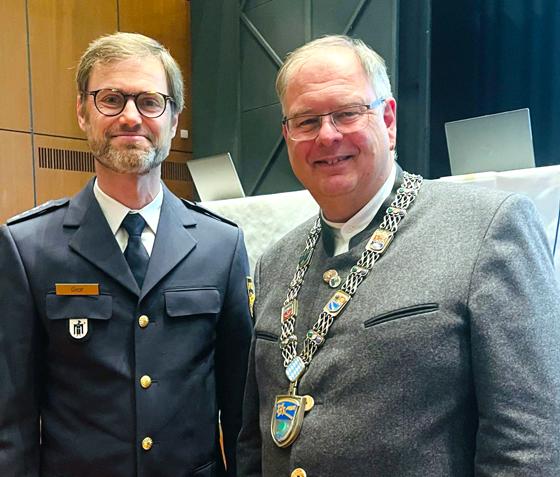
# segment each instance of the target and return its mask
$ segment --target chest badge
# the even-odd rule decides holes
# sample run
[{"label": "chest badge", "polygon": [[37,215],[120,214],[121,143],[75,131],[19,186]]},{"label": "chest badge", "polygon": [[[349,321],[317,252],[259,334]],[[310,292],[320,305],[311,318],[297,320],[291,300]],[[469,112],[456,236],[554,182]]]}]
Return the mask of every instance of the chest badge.
[{"label": "chest badge", "polygon": [[246,281],[248,296],[249,308],[251,317],[254,318],[254,304],[256,296],[254,283],[252,277],[248,276],[247,275],[246,280]]},{"label": "chest badge", "polygon": [[272,418],[271,427],[271,432],[274,442],[280,447],[287,447],[298,437],[303,423],[303,417],[305,409],[305,397],[297,396],[283,395],[276,397]]},{"label": "chest badge", "polygon": [[73,318],[68,320],[69,326],[69,333],[71,337],[77,340],[81,340],[85,338],[88,334],[89,329],[88,318]]}]

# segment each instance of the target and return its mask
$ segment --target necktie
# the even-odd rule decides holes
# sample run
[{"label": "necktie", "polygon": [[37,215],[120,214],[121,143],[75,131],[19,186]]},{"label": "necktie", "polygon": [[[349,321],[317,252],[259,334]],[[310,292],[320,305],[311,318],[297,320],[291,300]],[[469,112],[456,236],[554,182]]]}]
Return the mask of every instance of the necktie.
[{"label": "necktie", "polygon": [[139,213],[134,214],[130,213],[123,219],[122,225],[129,234],[127,246],[124,252],[124,256],[127,261],[134,276],[140,288],[142,287],[149,260],[149,256],[141,240],[141,235],[147,223]]}]

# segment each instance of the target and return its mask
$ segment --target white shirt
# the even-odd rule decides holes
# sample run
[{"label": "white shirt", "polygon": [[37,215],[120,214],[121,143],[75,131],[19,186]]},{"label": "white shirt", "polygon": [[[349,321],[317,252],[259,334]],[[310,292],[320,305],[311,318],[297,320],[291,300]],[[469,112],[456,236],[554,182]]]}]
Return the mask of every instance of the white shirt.
[{"label": "white shirt", "polygon": [[129,212],[141,214],[147,224],[141,236],[142,242],[149,256],[151,256],[154,244],[156,231],[158,226],[163,198],[163,191],[161,185],[158,193],[152,201],[140,210],[133,210],[122,204],[111,197],[101,190],[96,179],[94,185],[93,192],[122,252],[124,253],[128,240],[128,233],[121,225],[124,218]]},{"label": "white shirt", "polygon": [[348,251],[350,240],[356,235],[362,231],[369,225],[392,190],[396,175],[396,167],[393,161],[391,172],[388,177],[380,189],[368,203],[346,222],[342,223],[332,222],[326,219],[321,211],[322,220],[332,228],[335,247],[334,256],[339,255]]}]

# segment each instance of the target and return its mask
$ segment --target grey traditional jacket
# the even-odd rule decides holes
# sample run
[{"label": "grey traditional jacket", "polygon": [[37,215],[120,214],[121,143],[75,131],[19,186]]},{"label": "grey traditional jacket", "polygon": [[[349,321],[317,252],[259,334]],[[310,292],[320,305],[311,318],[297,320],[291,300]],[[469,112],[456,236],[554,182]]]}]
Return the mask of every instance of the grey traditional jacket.
[{"label": "grey traditional jacket", "polygon": [[[299,385],[298,394],[313,396],[316,406],[305,416],[301,434],[291,447],[279,449],[271,439],[270,424],[275,395],[289,391],[278,340],[281,329],[280,311],[313,219],[284,237],[263,256],[256,269],[256,336],[252,345],[244,411],[244,423],[238,446],[239,476],[289,477],[295,468],[303,469],[308,477],[389,477],[448,476],[559,477],[560,469],[560,294],[553,270],[550,251],[533,203],[524,197],[476,187],[426,181],[385,255],[381,258],[331,328],[326,343],[319,349]],[[370,235],[380,223],[388,201],[366,231],[353,238],[349,252],[332,257],[333,241],[325,224],[301,290],[296,327],[299,345],[334,291],[322,279],[323,272],[334,268],[344,279],[361,254]]]}]

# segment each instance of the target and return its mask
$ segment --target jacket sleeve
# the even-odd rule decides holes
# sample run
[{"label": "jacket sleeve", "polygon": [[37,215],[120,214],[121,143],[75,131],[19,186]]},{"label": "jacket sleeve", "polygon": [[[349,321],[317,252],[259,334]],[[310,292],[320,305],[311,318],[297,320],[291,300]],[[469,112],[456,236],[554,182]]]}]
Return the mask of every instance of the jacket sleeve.
[{"label": "jacket sleeve", "polygon": [[39,390],[40,336],[39,323],[26,273],[15,242],[7,226],[0,226],[0,420],[0,474],[4,477],[34,477],[39,475]]},{"label": "jacket sleeve", "polygon": [[216,364],[218,401],[227,469],[226,476],[231,477],[236,476],[236,444],[242,421],[242,404],[248,356],[252,333],[252,323],[249,308],[247,285],[247,278],[249,274],[249,266],[242,232],[239,230],[233,259],[230,270],[228,285],[222,312],[218,326],[216,349]]},{"label": "jacket sleeve", "polygon": [[[259,396],[255,370],[255,348],[256,342],[253,337],[249,358],[249,366],[246,383],[243,407],[243,423],[238,442],[237,454],[238,460],[238,477],[259,477],[262,475],[261,452],[261,437],[259,421],[260,412],[259,409]],[[255,314],[257,313],[259,294],[259,279],[260,259],[256,265],[255,282],[256,291],[255,310]]]},{"label": "jacket sleeve", "polygon": [[513,195],[507,198],[498,209],[491,221],[480,248],[471,281],[468,308],[470,312],[472,362],[479,418],[475,460],[475,476],[552,477],[560,474],[560,290],[556,280],[550,252],[538,214],[531,202],[522,196]]}]

